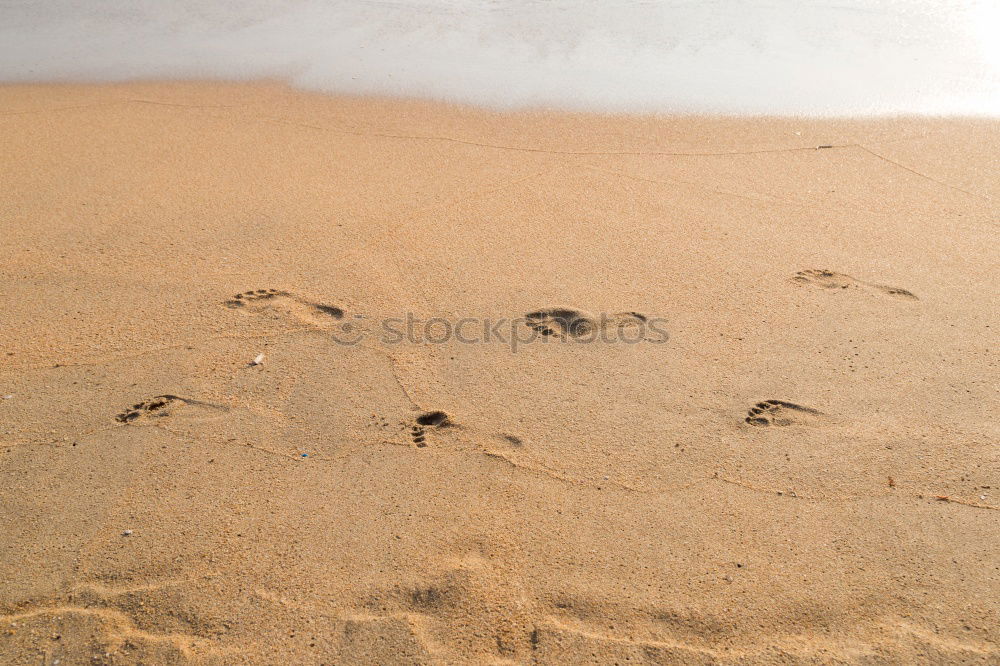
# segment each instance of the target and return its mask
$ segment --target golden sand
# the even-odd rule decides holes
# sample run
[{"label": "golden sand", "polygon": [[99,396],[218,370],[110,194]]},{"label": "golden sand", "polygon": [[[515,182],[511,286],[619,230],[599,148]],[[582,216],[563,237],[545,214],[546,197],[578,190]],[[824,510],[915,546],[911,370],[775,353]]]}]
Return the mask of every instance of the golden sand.
[{"label": "golden sand", "polygon": [[[107,86],[11,86],[0,88],[0,658],[3,664],[150,663],[997,663],[1000,659],[1000,466],[996,351],[1000,122],[954,119],[795,120],[491,112],[432,103],[325,97],[271,85],[163,84]],[[387,318],[517,320],[517,332],[550,330],[529,344],[383,341],[379,329]],[[564,323],[620,330],[663,320],[667,340],[587,343]]]}]

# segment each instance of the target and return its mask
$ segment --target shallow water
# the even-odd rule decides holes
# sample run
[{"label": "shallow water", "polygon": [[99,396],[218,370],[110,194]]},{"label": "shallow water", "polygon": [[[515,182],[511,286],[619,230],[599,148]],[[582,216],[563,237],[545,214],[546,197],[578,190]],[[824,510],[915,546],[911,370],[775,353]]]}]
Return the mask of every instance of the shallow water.
[{"label": "shallow water", "polygon": [[993,0],[963,2],[842,0],[821,2],[742,0],[687,1],[675,0],[399,0],[375,1],[299,0],[208,3],[195,0],[71,1],[3,0],[0,4],[0,81],[96,80],[115,81],[137,78],[280,78],[307,89],[436,98],[498,107],[553,106],[576,109],[828,115],[906,113],[1000,115],[1000,4]]}]

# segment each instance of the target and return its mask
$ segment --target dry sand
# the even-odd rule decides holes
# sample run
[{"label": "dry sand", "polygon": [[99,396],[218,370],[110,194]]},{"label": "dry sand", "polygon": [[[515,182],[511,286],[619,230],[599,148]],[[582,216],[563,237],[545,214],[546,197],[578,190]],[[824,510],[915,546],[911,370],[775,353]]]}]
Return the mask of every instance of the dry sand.
[{"label": "dry sand", "polygon": [[[175,84],[0,87],[0,494],[0,663],[152,663],[1000,663],[1000,478],[996,350],[1000,122],[954,119],[819,120],[628,117],[542,113],[503,114],[431,103],[324,97],[272,85]],[[633,344],[589,343],[560,331],[532,344],[384,343],[377,330],[389,316],[511,318],[552,307],[663,318],[670,339]],[[348,323],[363,340],[340,345]]]}]

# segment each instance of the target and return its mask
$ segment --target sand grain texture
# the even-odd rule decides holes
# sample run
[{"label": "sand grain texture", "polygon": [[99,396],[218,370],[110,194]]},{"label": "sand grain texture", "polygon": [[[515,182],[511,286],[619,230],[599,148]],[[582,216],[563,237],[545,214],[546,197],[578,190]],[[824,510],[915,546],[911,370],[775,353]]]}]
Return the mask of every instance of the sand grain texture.
[{"label": "sand grain texture", "polygon": [[[0,396],[0,663],[550,663],[996,663],[1000,658],[1000,468],[996,350],[1000,126],[996,121],[931,119],[822,120],[637,117],[544,113],[499,114],[438,104],[312,95],[277,85],[165,84],[0,87]],[[512,317],[547,340],[525,345],[379,342],[380,321],[410,312],[420,318]],[[586,333],[636,328],[654,316],[665,319],[669,338],[629,345],[586,342]]]}]

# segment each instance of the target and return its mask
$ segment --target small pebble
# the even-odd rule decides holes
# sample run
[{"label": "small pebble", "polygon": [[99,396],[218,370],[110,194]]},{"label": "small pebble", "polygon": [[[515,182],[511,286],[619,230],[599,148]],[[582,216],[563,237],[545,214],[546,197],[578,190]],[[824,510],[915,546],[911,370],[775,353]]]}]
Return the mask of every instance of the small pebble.
[{"label": "small pebble", "polygon": [[3,398],[5,400],[9,400],[13,398],[14,396],[11,394],[6,394],[8,395],[4,395]]},{"label": "small pebble", "polygon": [[122,536],[129,536],[133,534],[133,531],[129,529],[128,530],[124,530],[122,533]]},{"label": "small pebble", "polygon": [[303,458],[307,458],[308,456],[308,454],[306,453],[302,453],[301,456]]},{"label": "small pebble", "polygon": [[257,366],[262,364],[265,357],[263,353],[259,354],[258,354],[250,364],[252,366]]},{"label": "small pebble", "polygon": [[981,500],[986,500],[986,496],[984,495],[980,495],[979,498]]}]

